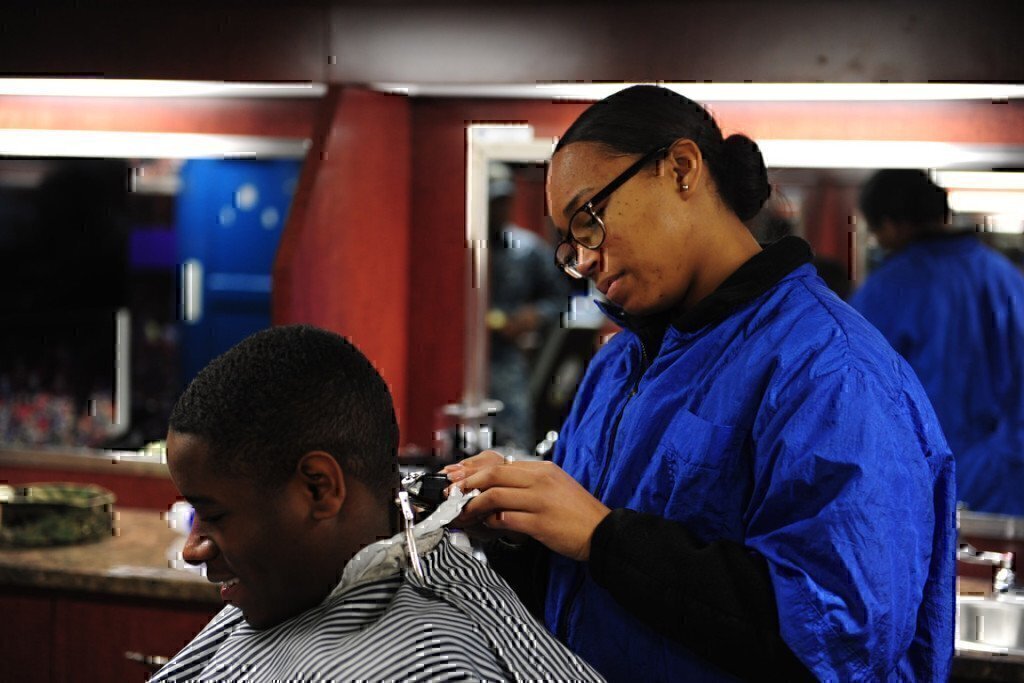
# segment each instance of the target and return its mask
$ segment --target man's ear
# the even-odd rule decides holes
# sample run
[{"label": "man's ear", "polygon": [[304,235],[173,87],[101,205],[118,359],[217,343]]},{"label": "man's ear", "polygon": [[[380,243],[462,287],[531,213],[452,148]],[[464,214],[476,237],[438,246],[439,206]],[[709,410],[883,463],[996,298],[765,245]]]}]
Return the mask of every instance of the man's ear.
[{"label": "man's ear", "polygon": [[297,467],[297,476],[308,497],[314,519],[326,519],[338,514],[346,499],[346,488],[344,474],[339,464],[329,453],[322,451],[311,451],[302,456]]}]

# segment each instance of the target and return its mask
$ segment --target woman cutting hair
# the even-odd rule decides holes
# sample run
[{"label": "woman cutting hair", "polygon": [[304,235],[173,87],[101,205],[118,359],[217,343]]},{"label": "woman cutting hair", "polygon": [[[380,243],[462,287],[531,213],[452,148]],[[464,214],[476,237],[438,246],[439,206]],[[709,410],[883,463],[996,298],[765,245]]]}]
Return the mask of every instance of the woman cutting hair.
[{"label": "woman cutting hair", "polygon": [[561,139],[552,158],[548,187],[550,214],[564,239],[556,251],[556,265],[572,277],[592,279],[609,302],[604,311],[623,328],[592,360],[561,433],[553,462],[509,462],[489,451],[446,469],[464,490],[481,489],[461,519],[472,532],[499,534],[526,554],[532,546],[547,554],[543,614],[549,629],[611,680],[698,680],[813,676],[825,680],[945,680],[952,660],[954,507],[952,458],[927,398],[912,371],[872,326],[828,290],[811,265],[808,244],[791,236],[761,249],[745,226],[771,193],[758,146],[740,134],[724,138],[711,116],[697,104],[664,88],[637,85],[587,108]]}]

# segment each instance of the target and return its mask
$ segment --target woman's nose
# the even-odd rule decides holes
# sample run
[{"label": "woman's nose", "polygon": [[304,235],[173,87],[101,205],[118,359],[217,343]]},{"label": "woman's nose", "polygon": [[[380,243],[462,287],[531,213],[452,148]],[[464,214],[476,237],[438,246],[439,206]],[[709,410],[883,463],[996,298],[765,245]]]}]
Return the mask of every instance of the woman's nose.
[{"label": "woman's nose", "polygon": [[217,548],[213,541],[208,537],[199,534],[193,526],[188,536],[182,551],[182,557],[184,561],[190,564],[196,565],[209,562],[217,556],[218,552]]},{"label": "woman's nose", "polygon": [[579,245],[575,245],[577,249],[577,261],[576,270],[585,278],[591,278],[599,272],[601,261],[601,249],[589,249]]}]

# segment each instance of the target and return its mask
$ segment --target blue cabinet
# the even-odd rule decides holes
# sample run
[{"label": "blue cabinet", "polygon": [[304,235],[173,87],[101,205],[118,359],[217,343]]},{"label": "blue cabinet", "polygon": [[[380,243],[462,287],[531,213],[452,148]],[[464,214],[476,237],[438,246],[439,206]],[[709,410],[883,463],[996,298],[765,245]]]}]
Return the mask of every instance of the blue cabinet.
[{"label": "blue cabinet", "polygon": [[301,163],[296,160],[242,160],[202,159],[186,161],[181,170],[181,188],[177,198],[176,221],[181,272],[180,303],[182,368],[186,384],[213,358],[254,332],[269,326],[273,262],[298,178]]}]

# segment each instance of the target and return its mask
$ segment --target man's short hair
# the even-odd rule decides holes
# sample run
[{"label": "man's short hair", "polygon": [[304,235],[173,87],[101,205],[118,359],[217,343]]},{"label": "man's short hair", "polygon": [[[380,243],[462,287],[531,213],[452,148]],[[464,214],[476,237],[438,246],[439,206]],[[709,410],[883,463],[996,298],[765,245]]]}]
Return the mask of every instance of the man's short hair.
[{"label": "man's short hair", "polygon": [[932,227],[947,222],[949,213],[948,199],[945,190],[936,184],[922,170],[906,169],[887,169],[876,172],[862,187],[859,204],[861,211],[872,230],[877,230],[884,218],[918,227]]},{"label": "man's short hair", "polygon": [[354,476],[383,500],[389,500],[397,483],[397,455],[398,429],[390,393],[379,373],[354,345],[339,335],[307,325],[272,327],[252,335],[209,363],[193,380],[173,408],[169,423],[172,431],[199,436],[208,444],[217,471],[252,477],[261,487],[278,488],[291,478],[302,455],[315,449],[329,452],[347,475]]}]

